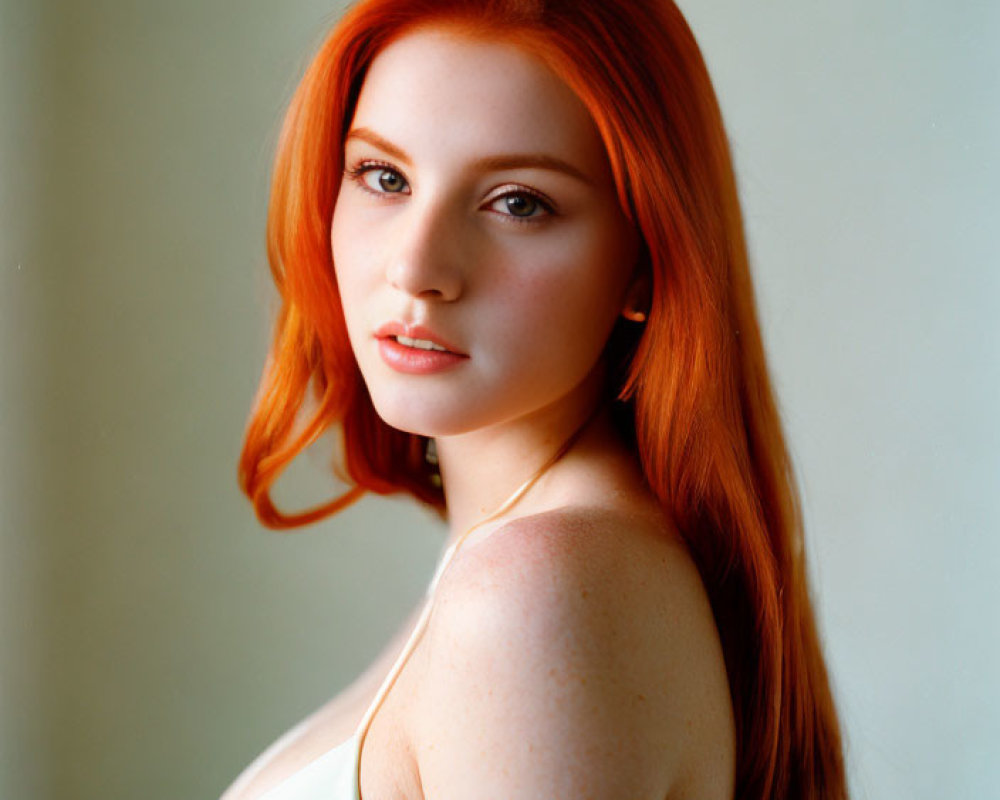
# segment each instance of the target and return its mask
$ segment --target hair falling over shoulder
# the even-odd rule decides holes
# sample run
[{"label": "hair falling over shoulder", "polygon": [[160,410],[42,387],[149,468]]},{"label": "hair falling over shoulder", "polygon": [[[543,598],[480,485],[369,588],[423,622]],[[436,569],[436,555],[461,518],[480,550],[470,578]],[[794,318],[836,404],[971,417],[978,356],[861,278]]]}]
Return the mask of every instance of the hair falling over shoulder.
[{"label": "hair falling over shoulder", "polygon": [[[368,490],[383,494],[405,491],[443,513],[444,498],[424,458],[426,439],[392,429],[377,418],[350,349],[333,272],[329,231],[342,169],[343,140],[367,67],[380,50],[409,29],[431,23],[454,25],[471,35],[506,39],[543,59],[586,103],[605,142],[622,206],[641,232],[653,292],[648,320],[639,334],[615,332],[608,348],[617,412],[635,443],[649,484],[682,533],[705,581],[722,640],[737,726],[737,798],[842,799],[847,795],[839,727],[807,585],[800,515],[789,460],[770,384],[757,319],[736,185],[721,113],[700,50],[679,9],[667,0],[367,0],[348,10],[309,66],[287,111],[274,166],[267,235],[269,261],[281,301],[271,352],[250,417],[239,467],[239,480],[263,523],[277,529],[304,525],[340,510]],[[343,451],[334,469],[355,488],[324,506],[294,515],[280,513],[269,498],[273,482],[292,459],[330,427],[342,431]],[[304,413],[309,391],[316,402]]]}]

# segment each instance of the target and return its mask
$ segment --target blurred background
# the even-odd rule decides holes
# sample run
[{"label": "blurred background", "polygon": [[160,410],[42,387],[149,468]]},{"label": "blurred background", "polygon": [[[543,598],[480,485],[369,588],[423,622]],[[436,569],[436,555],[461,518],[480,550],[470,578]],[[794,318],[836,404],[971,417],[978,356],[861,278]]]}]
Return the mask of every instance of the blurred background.
[{"label": "blurred background", "polygon": [[[335,2],[0,0],[0,798],[42,800],[214,798],[266,744],[349,682],[372,658],[424,591],[444,535],[430,516],[403,501],[366,501],[339,516],[296,535],[263,531],[236,487],[235,470],[243,428],[265,354],[274,302],[262,246],[270,162],[283,109],[310,56],[342,8]],[[734,0],[686,0],[681,4],[704,48],[726,115],[741,183],[765,337],[802,489],[815,594],[844,725],[854,797],[871,800],[996,797],[1000,780],[1000,421],[1000,5],[984,0],[745,4]],[[282,479],[276,495],[287,508],[312,504],[335,493],[321,442]]]}]

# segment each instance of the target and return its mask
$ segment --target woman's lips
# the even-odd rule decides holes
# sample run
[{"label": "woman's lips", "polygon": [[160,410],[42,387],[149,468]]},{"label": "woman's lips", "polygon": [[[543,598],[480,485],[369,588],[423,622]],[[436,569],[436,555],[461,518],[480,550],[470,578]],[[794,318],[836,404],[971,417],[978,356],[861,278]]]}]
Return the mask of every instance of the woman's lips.
[{"label": "woman's lips", "polygon": [[381,357],[386,364],[397,371],[409,374],[429,374],[449,369],[468,359],[468,355],[460,352],[431,330],[423,326],[405,324],[394,321],[383,325],[375,332]]},{"label": "woman's lips", "polygon": [[411,374],[430,374],[451,368],[468,359],[468,356],[457,354],[449,351],[437,350],[429,350],[408,346],[400,343],[394,338],[388,337],[378,339],[379,352],[384,362],[392,368],[400,372]]}]

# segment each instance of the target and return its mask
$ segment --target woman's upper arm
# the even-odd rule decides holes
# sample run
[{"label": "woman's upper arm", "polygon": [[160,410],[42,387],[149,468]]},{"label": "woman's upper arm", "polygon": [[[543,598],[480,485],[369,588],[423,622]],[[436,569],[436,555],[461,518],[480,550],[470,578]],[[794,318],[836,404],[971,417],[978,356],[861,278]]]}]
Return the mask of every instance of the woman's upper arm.
[{"label": "woman's upper arm", "polygon": [[410,733],[427,800],[532,797],[561,798],[665,798],[697,733],[691,717],[693,711],[690,660],[676,651],[690,635],[683,591],[663,590],[675,570],[663,564],[662,583],[647,566],[637,566],[602,532],[560,517],[519,521],[481,543],[442,581],[427,638],[426,659]]}]

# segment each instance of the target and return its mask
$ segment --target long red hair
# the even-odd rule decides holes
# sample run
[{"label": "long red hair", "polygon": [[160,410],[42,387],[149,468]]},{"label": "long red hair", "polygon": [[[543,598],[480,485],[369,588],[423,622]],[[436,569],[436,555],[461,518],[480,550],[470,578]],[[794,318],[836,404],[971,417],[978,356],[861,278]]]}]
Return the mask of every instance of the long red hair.
[{"label": "long red hair", "polygon": [[[282,300],[271,353],[246,431],[238,478],[263,524],[277,528],[301,526],[340,510],[367,490],[383,494],[404,491],[444,513],[444,497],[424,457],[426,438],[389,428],[375,413],[351,352],[334,276],[329,233],[343,168],[343,139],[368,66],[381,49],[407,31],[431,22],[460,26],[467,34],[511,41],[545,61],[585,102],[603,137],[623,208],[643,236],[643,262],[652,286],[648,323],[616,328],[606,351],[617,418],[639,455],[650,487],[683,534],[705,582],[723,645],[738,735],[737,798],[846,798],[846,785],[838,724],[808,591],[797,496],[768,374],[756,315],[741,214],[725,129],[711,82],[696,41],[677,6],[666,0],[366,0],[345,14],[310,65],[287,111],[274,166],[267,235],[269,263]],[[273,506],[269,489],[288,462],[333,425],[341,430],[344,446],[333,467],[353,488],[327,505],[289,516]],[[305,407],[310,385],[316,402]]]}]

